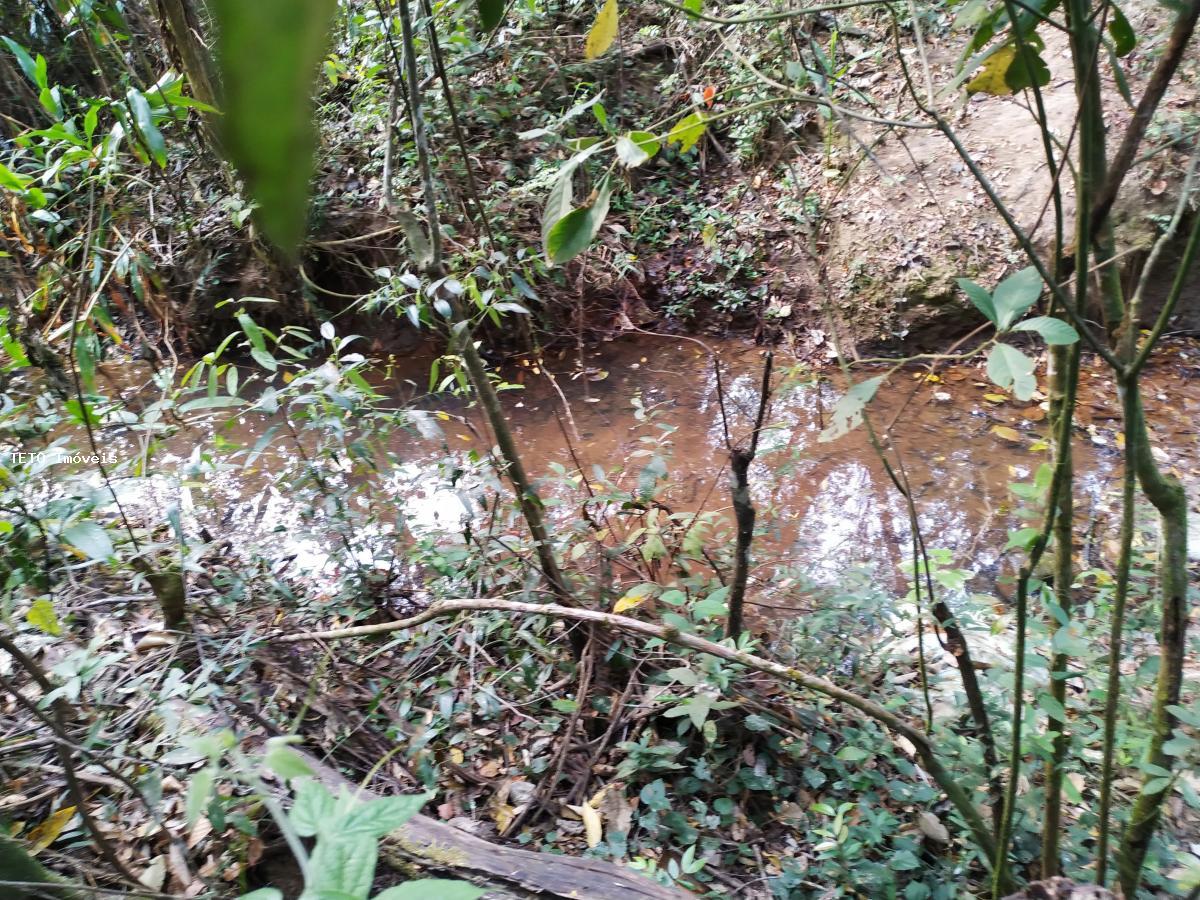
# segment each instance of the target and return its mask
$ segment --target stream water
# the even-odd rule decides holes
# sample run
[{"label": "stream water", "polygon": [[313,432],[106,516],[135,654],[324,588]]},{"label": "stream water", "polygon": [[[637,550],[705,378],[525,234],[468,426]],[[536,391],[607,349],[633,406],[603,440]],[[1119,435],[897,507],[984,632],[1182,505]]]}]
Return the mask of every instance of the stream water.
[{"label": "stream water", "polygon": [[[597,465],[632,488],[649,460],[659,454],[668,462],[665,486],[658,499],[672,511],[720,510],[731,516],[724,428],[715,370],[708,351],[689,339],[638,335],[545,361],[558,374],[551,380],[533,364],[508,366],[503,377],[522,388],[501,393],[513,431],[532,476],[551,474],[555,464],[591,477]],[[883,581],[893,583],[910,552],[910,516],[861,427],[828,444],[817,439],[845,385],[836,370],[821,377],[777,354],[774,380],[777,387],[750,480],[763,534],[755,544],[752,588],[769,606],[771,574],[782,564],[819,581],[831,582],[857,563],[870,560]],[[990,581],[1009,565],[1001,557],[1005,531],[1017,525],[1010,482],[1026,480],[1046,457],[1038,444],[1047,437],[1044,404],[1013,402],[986,381],[980,364],[942,368],[932,383],[916,370],[901,371],[882,387],[869,412],[877,430],[886,430],[910,481],[926,546],[949,550],[956,565]],[[457,528],[471,502],[444,480],[446,456],[486,449],[477,437],[488,433],[480,411],[445,395],[417,402],[437,424],[441,436],[397,435],[392,448],[404,462],[388,475],[387,489],[414,528]],[[276,439],[273,459],[266,457],[252,471],[233,469],[192,479],[192,494],[208,493],[207,503],[223,509],[222,536],[271,532],[290,542],[301,570],[320,570],[324,549],[295,525],[299,514],[285,475],[289,444]],[[1195,507],[1200,445],[1200,346],[1170,341],[1145,374],[1146,403],[1154,433],[1155,455],[1184,478]],[[1110,507],[1121,465],[1119,409],[1112,380],[1102,366],[1088,366],[1081,381],[1076,440],[1080,525],[1092,545],[1109,535]],[[735,443],[748,434],[758,402],[764,350],[725,340],[711,345],[720,352],[729,429]],[[404,362],[386,388],[399,399],[424,393],[431,359],[418,354]],[[221,431],[224,438],[251,446],[264,429],[263,422],[235,422]],[[197,460],[189,438],[171,440],[161,462]],[[561,476],[545,488],[567,501]],[[560,515],[577,515],[578,501],[562,505]]]}]

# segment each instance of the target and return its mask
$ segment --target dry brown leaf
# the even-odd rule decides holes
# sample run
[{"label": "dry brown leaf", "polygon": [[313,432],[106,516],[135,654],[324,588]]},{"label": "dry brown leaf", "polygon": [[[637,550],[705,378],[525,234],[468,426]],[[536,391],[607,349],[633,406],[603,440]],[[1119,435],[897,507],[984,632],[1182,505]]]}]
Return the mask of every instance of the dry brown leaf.
[{"label": "dry brown leaf", "polygon": [[1011,427],[996,425],[990,429],[991,433],[1004,440],[1014,443],[1024,443],[1021,434]]},{"label": "dry brown leaf", "polygon": [[937,843],[946,844],[950,842],[949,831],[936,815],[927,811],[923,811],[918,816],[917,825],[924,836]]},{"label": "dry brown leaf", "polygon": [[166,879],[167,869],[167,857],[160,855],[153,859],[138,877],[139,882],[148,889],[154,891],[161,891]]}]

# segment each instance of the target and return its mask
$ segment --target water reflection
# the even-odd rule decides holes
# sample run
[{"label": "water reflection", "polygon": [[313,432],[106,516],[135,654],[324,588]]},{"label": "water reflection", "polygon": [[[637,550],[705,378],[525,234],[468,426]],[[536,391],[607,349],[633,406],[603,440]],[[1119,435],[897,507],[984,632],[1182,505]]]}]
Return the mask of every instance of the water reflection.
[{"label": "water reflection", "polygon": [[[630,492],[651,455],[669,461],[664,502],[674,511],[728,511],[726,429],[735,443],[746,439],[757,405],[763,355],[758,348],[721,341],[726,422],[718,398],[716,372],[707,354],[692,341],[641,337],[609,343],[585,354],[549,361],[562,395],[535,366],[518,366],[505,377],[524,386],[502,397],[531,474],[546,477],[555,465],[593,477],[597,466]],[[835,583],[858,562],[868,560],[889,580],[909,556],[912,538],[909,512],[861,428],[827,445],[816,440],[842,390],[840,376],[822,378],[777,357],[777,388],[750,481],[764,535],[755,545],[755,589],[766,598],[777,566]],[[935,385],[913,381],[909,371],[896,374],[871,407],[872,419],[904,466],[926,546],[949,549],[957,565],[975,573],[994,574],[1002,563],[1003,533],[1018,524],[1009,483],[1028,479],[1046,456],[1038,449],[1047,432],[1036,405],[997,399],[978,369],[947,370]],[[182,433],[168,440],[153,462],[160,476],[117,479],[123,504],[153,520],[174,503],[187,515],[202,506],[219,511],[220,539],[264,538],[283,546],[299,571],[327,574],[332,508],[306,514],[309,507],[297,491],[309,463],[280,437],[247,469],[200,450],[209,436]],[[370,485],[327,462],[323,474],[341,502],[363,505],[387,500],[394,514],[374,516],[369,532],[354,536],[360,564],[371,564],[406,531],[412,534],[458,533],[481,509],[497,480],[467,458],[470,452],[487,457],[486,426],[476,411],[456,399],[429,400],[387,450],[394,456]],[[1111,386],[1097,376],[1080,386],[1085,426],[1077,441],[1078,483],[1086,515],[1105,504],[1119,465]],[[1180,409],[1197,410],[1197,386],[1165,366],[1152,374],[1152,389],[1175,398]],[[222,440],[252,448],[273,421],[246,416],[222,429]],[[542,484],[564,502],[551,513],[565,520],[578,516],[579,491],[557,477]],[[1170,436],[1194,448],[1195,426],[1174,419]],[[417,360],[396,380],[425,383],[428,360]],[[133,453],[143,438],[126,432],[124,445]],[[436,410],[462,419],[443,422]]]}]

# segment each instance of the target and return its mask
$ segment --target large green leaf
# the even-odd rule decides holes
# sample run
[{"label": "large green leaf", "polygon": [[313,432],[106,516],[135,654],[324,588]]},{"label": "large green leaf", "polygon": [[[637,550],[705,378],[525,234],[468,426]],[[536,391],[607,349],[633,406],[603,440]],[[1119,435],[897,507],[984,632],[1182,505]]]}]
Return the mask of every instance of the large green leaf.
[{"label": "large green leaf", "polygon": [[1031,399],[1037,386],[1034,374],[1034,361],[1012,346],[1002,343],[995,343],[989,353],[987,363],[987,373],[990,380],[1002,389],[1010,390],[1017,399],[1024,401]]},{"label": "large green leaf", "polygon": [[165,168],[167,160],[165,142],[162,134],[154,122],[152,112],[144,93],[130,87],[126,95],[140,141],[159,168]]},{"label": "large green leaf", "polygon": [[355,807],[340,823],[339,834],[346,836],[368,835],[374,838],[383,837],[398,828],[419,812],[421,808],[433,795],[428,793],[414,795],[392,796],[375,799]]},{"label": "large green leaf", "polygon": [[984,314],[993,324],[997,324],[998,319],[991,295],[987,290],[970,279],[960,278],[957,283],[978,310]]},{"label": "large green leaf", "polygon": [[612,191],[610,179],[606,179],[596,193],[595,198],[589,205],[574,209],[559,219],[550,230],[546,239],[546,250],[551,265],[563,265],[584,250],[591,243],[608,214]]},{"label": "large green leaf", "polygon": [[1113,49],[1117,57],[1123,57],[1129,54],[1136,47],[1137,39],[1130,23],[1118,5],[1114,3],[1110,6],[1111,18],[1107,27],[1113,43]]},{"label": "large green leaf", "polygon": [[114,547],[108,534],[102,526],[94,522],[80,522],[63,529],[60,535],[60,539],[88,557],[97,560],[106,560],[114,554]]},{"label": "large green leaf", "polygon": [[818,442],[825,443],[838,439],[861,424],[864,410],[887,376],[876,376],[855,385],[839,400],[831,414],[830,423],[819,435]]},{"label": "large green leaf", "polygon": [[312,778],[300,778],[295,783],[296,794],[294,804],[289,813],[289,817],[298,834],[305,837],[316,836],[322,827],[326,827],[333,821],[336,804],[334,797],[324,785]]},{"label": "large green leaf", "polygon": [[330,23],[337,0],[213,0],[211,7],[219,28],[218,56],[222,75],[224,114],[221,118],[223,145],[258,206],[255,217],[265,235],[282,250],[293,254],[304,235],[309,183],[312,175],[315,140],[312,95],[318,67],[328,47]]},{"label": "large green leaf", "polygon": [[1009,329],[1037,300],[1043,288],[1043,280],[1035,267],[1027,267],[1008,277],[998,284],[992,294],[992,300],[996,311],[998,328],[1002,331]]},{"label": "large green leaf", "polygon": [[575,154],[562,165],[551,188],[542,216],[542,231],[543,245],[547,258],[552,258],[549,246],[549,236],[555,225],[571,211],[573,203],[573,181],[574,173],[582,163],[599,150],[599,144],[586,148]]},{"label": "large green leaf", "polygon": [[369,893],[373,880],[378,854],[378,844],[376,838],[360,835],[358,836],[332,838],[328,836],[320,836],[310,859],[308,879],[301,900],[324,900],[331,896],[365,898]]},{"label": "large green leaf", "polygon": [[0,36],[0,39],[13,55],[22,71],[31,82],[37,82],[36,71],[37,67],[33,59],[23,46],[7,36]]},{"label": "large green leaf", "polygon": [[1079,340],[1079,336],[1075,329],[1068,323],[1058,318],[1043,316],[1037,316],[1021,322],[1013,327],[1012,331],[1031,331],[1040,335],[1047,344],[1067,345],[1072,344]]}]

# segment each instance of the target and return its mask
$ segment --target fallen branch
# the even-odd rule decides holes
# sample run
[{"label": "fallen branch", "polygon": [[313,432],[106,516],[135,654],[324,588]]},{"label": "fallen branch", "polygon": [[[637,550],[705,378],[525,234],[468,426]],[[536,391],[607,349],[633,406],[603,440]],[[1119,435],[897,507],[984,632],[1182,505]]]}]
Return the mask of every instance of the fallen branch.
[{"label": "fallen branch", "polygon": [[335,640],[376,635],[412,628],[423,623],[469,611],[501,610],[505,612],[555,617],[559,619],[592,622],[612,629],[658,639],[734,662],[824,695],[860,712],[906,738],[913,745],[926,770],[942,789],[967,824],[973,839],[988,861],[994,858],[994,839],[967,792],[941,763],[927,734],[911,725],[878,703],[850,692],[827,680],[746,652],[662,625],[605,612],[548,604],[482,598],[478,599],[450,599],[437,602],[412,617],[390,622],[328,630],[276,636],[273,640],[282,644],[318,640]]},{"label": "fallen branch", "polygon": [[[634,871],[610,862],[524,850],[491,843],[454,827],[422,815],[416,815],[381,841],[380,858],[395,868],[407,870],[410,859],[420,868],[440,870],[463,878],[521,891],[520,896],[583,898],[590,900],[686,900],[695,896],[681,888],[661,885]],[[344,788],[361,796],[366,793],[310,754],[298,751],[319,780],[332,790]]]}]

